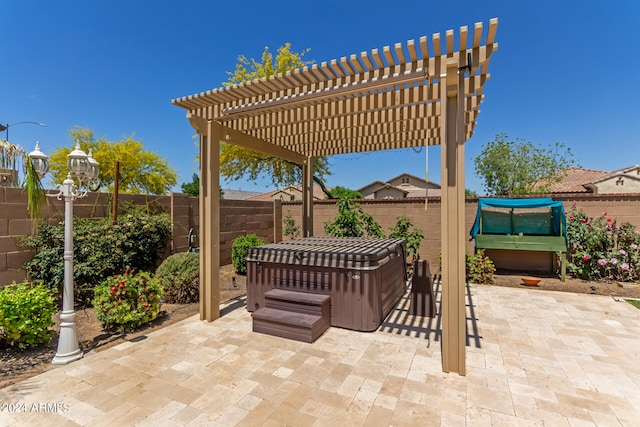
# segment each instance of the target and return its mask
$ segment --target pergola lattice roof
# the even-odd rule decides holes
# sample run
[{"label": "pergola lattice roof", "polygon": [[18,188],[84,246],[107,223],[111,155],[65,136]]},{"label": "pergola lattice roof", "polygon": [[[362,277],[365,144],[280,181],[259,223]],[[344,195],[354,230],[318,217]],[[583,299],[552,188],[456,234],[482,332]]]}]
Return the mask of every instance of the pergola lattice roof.
[{"label": "pergola lattice roof", "polygon": [[413,40],[378,49],[306,67],[284,74],[229,87],[220,88],[172,100],[173,104],[188,109],[191,115],[220,123],[226,127],[279,147],[291,153],[289,160],[337,154],[437,145],[441,143],[440,75],[446,73],[447,61],[455,60],[457,64],[468,65],[469,58],[472,64],[464,79],[465,139],[469,139],[473,134],[484,84],[489,77],[487,70],[491,54],[498,48],[495,39],[498,20],[492,19],[482,45],[483,23],[476,23],[471,34],[466,26],[459,29],[458,38],[454,41],[454,30],[447,30],[443,40],[440,33],[433,34],[429,44],[429,38],[423,35],[417,43]]},{"label": "pergola lattice roof", "polygon": [[443,40],[439,34],[413,41],[351,56],[272,77],[176,99],[172,103],[188,110],[187,116],[200,136],[200,210],[199,233],[201,237],[200,290],[201,319],[213,320],[219,316],[219,259],[220,232],[219,157],[221,141],[232,143],[297,163],[302,166],[302,236],[313,236],[313,197],[312,189],[314,157],[347,153],[441,145],[441,169],[442,301],[443,371],[465,373],[465,304],[464,155],[464,142],[473,135],[491,55],[496,49],[497,19],[491,19],[483,45],[483,24],[476,23],[471,35],[467,27],[461,27],[456,40],[453,30],[447,31]]}]

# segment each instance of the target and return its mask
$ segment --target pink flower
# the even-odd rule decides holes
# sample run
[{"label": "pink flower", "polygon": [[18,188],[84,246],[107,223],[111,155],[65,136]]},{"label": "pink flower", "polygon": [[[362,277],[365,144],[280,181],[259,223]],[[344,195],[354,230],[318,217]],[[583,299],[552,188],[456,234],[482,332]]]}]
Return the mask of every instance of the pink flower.
[{"label": "pink flower", "polygon": [[607,218],[607,222],[611,223],[612,221],[612,219],[611,218]]},{"label": "pink flower", "polygon": [[591,258],[591,255],[587,254],[583,256],[582,259],[584,262],[588,262]]},{"label": "pink flower", "polygon": [[618,263],[618,259],[617,258],[613,258],[610,260],[611,264],[616,265]]},{"label": "pink flower", "polygon": [[624,249],[620,249],[619,252],[621,255],[625,255],[627,254],[625,250]]},{"label": "pink flower", "polygon": [[633,249],[637,249],[638,247],[638,245],[636,244],[632,244],[629,246]]},{"label": "pink flower", "polygon": [[605,210],[602,214],[602,216],[607,216],[607,212]]},{"label": "pink flower", "polygon": [[574,220],[575,218],[572,214],[570,217],[570,220]]},{"label": "pink flower", "polygon": [[588,221],[584,218],[581,218],[580,221],[581,223],[585,223]]},{"label": "pink flower", "polygon": [[600,266],[605,266],[607,263],[608,262],[604,259],[600,259],[597,261]]},{"label": "pink flower", "polygon": [[625,263],[624,262],[621,266],[621,269],[627,271],[625,270],[629,270],[630,266],[629,268],[629,264]]}]

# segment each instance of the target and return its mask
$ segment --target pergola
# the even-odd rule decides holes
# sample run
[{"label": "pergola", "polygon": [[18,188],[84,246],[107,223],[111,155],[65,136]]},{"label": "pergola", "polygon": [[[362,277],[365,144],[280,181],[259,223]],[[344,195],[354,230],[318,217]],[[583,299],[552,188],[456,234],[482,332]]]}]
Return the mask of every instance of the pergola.
[{"label": "pergola", "polygon": [[314,158],[338,154],[441,145],[442,321],[443,371],[465,375],[465,347],[466,331],[465,292],[464,143],[473,135],[485,81],[490,77],[487,71],[491,55],[498,48],[495,41],[498,19],[491,19],[483,44],[483,23],[476,23],[471,34],[466,26],[460,28],[456,38],[454,30],[447,30],[443,40],[440,33],[414,40],[350,56],[270,77],[172,100],[173,104],[186,109],[188,118],[200,137],[200,319],[212,321],[219,317],[220,215],[219,192],[219,153],[222,140],[300,164],[303,171],[302,236],[311,236],[313,232],[313,205],[312,190]]}]

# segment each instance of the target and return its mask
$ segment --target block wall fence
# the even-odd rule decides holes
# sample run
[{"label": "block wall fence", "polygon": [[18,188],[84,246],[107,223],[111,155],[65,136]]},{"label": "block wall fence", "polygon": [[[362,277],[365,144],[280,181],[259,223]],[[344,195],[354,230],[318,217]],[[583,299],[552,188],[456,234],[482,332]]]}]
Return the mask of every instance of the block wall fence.
[{"label": "block wall fence", "polygon": [[[0,288],[13,281],[20,282],[26,278],[26,272],[21,266],[33,258],[34,252],[21,246],[22,239],[36,231],[28,215],[26,194],[22,189],[0,187]],[[268,242],[273,242],[277,233],[281,233],[281,226],[276,226],[274,220],[277,215],[274,211],[274,207],[280,208],[280,202],[253,202],[229,200],[221,200],[221,226],[222,232],[220,238],[221,263],[231,264],[231,244],[237,236],[254,233]],[[188,251],[189,245],[188,238],[191,228],[198,237],[199,211],[198,199],[177,192],[163,196],[151,196],[119,194],[118,206],[122,207],[131,204],[155,208],[160,207],[171,216],[172,235],[170,245],[166,249],[165,256],[175,253]],[[108,193],[90,193],[87,197],[74,201],[74,217],[112,217],[113,195]],[[42,207],[41,220],[51,224],[64,222],[64,202],[53,198],[48,198]],[[194,246],[200,245],[196,239]]]},{"label": "block wall fence", "polygon": [[[254,233],[269,243],[287,239],[283,234],[283,218],[290,214],[297,224],[301,225],[302,207],[300,202],[267,202],[232,200],[223,200],[221,202],[221,232],[220,241],[221,261],[222,265],[231,263],[231,244],[237,236]],[[0,286],[16,281],[22,281],[27,275],[21,266],[33,258],[34,252],[20,246],[22,238],[34,233],[34,227],[28,216],[26,195],[21,189],[0,187]],[[374,217],[387,235],[399,216],[408,216],[416,228],[421,228],[425,237],[419,251],[421,258],[427,259],[431,265],[437,265],[440,248],[440,197],[424,198],[375,200],[359,200],[363,210]],[[199,237],[199,206],[197,198],[178,193],[163,196],[119,195],[119,207],[128,204],[158,206],[171,215],[172,237],[166,255],[187,251],[189,246],[188,238],[190,229]],[[596,217],[606,211],[608,216],[617,219],[618,223],[629,222],[640,230],[640,194],[614,195],[586,195],[578,194],[553,198],[563,202],[568,213],[573,205],[590,216]],[[111,216],[113,195],[106,193],[91,193],[87,197],[74,201],[74,213],[76,217],[98,217]],[[324,222],[334,219],[337,211],[334,201],[315,201],[314,206],[314,235],[324,235]],[[42,220],[52,224],[63,222],[64,202],[49,197],[41,215]],[[470,230],[476,215],[477,198],[467,198],[465,209],[465,230]],[[467,240],[466,246],[469,253],[473,252],[473,241]],[[196,239],[194,246],[200,245]]]}]

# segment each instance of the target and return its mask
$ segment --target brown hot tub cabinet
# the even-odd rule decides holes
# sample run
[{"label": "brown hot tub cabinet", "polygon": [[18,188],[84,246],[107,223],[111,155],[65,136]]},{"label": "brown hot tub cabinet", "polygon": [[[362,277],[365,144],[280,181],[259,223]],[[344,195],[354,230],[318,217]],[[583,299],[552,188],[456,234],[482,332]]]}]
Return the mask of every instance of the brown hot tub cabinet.
[{"label": "brown hot tub cabinet", "polygon": [[406,284],[406,245],[403,239],[310,237],[250,248],[247,257],[247,309],[252,312],[268,308],[273,298],[268,292],[274,289],[330,296],[330,325],[360,331],[375,331],[403,294]]}]

